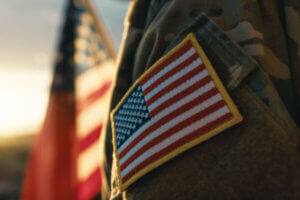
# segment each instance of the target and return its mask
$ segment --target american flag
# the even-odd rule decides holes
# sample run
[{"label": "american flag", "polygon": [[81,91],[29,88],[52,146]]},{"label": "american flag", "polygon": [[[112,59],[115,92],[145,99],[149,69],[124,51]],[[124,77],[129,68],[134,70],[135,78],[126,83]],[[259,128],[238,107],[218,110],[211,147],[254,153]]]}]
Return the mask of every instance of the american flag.
[{"label": "american flag", "polygon": [[240,121],[241,117],[235,107],[196,40],[191,33],[184,41],[172,50],[149,69],[133,86],[112,113],[112,117],[114,132],[115,151],[117,154],[121,182],[123,189],[140,177],[154,168],[189,148],[195,145],[195,139],[199,143]]},{"label": "american flag", "polygon": [[94,20],[91,14],[80,1],[77,1],[75,14],[76,25],[75,30],[76,34],[76,38],[74,42],[75,49],[74,54],[74,60],[76,77],[75,82],[76,133],[78,142],[77,173],[77,178],[78,182],[77,189],[77,199],[83,200],[91,198],[99,193],[102,185],[101,168],[101,163],[103,163],[103,155],[101,152],[100,137],[104,130],[110,101],[112,84],[114,73],[114,60],[110,57],[105,48],[101,37],[96,29]]},{"label": "american flag", "polygon": [[83,5],[78,5],[76,14],[77,20],[74,58],[76,73],[75,85],[76,113],[76,131],[78,142],[77,175],[78,185],[78,199],[89,199],[99,192],[101,188],[101,164],[103,156],[100,152],[100,136],[104,131],[109,105],[111,93],[111,89],[114,71],[114,62],[108,54],[104,47],[100,36],[95,27],[95,22],[90,14]]},{"label": "american flag", "polygon": [[85,5],[83,0],[70,0],[67,9],[67,13],[60,43],[59,48],[46,118],[41,132],[38,136],[33,147],[22,192],[21,199],[25,200],[46,199],[67,199],[86,200],[91,199],[100,193],[102,185],[101,166],[102,159],[100,137],[104,131],[110,100],[112,83],[114,75],[114,60],[107,50],[102,38],[96,28],[96,24],[95,19]]}]

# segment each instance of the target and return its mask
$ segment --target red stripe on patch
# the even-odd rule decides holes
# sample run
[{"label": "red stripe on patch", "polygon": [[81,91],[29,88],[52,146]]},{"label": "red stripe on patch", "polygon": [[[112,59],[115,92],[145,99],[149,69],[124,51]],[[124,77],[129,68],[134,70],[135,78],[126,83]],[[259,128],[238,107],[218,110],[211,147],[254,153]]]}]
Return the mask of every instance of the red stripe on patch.
[{"label": "red stripe on patch", "polygon": [[186,60],[180,64],[176,66],[172,69],[166,73],[145,89],[143,92],[144,92],[144,95],[146,95],[152,90],[160,84],[162,83],[170,77],[180,71],[185,67],[189,65],[197,59],[199,59],[199,55],[196,53],[193,54],[193,55]]},{"label": "red stripe on patch", "polygon": [[175,150],[177,148],[183,145],[208,132],[219,125],[229,120],[233,117],[231,113],[228,113],[223,116],[210,123],[199,129],[182,138],[179,140],[168,146],[162,150],[154,154],[144,161],[138,165],[126,175],[122,178],[122,181],[125,182],[136,173],[155,161],[164,156]]},{"label": "red stripe on patch", "polygon": [[206,76],[206,77],[200,80],[184,90],[174,96],[170,98],[166,101],[162,103],[162,104],[158,106],[150,112],[150,116],[153,117],[166,108],[173,104],[177,102],[181,99],[189,95],[198,89],[199,89],[211,81],[213,81],[212,80],[210,76]]},{"label": "red stripe on patch", "polygon": [[128,159],[124,163],[120,168],[123,170],[138,157],[144,153],[146,151],[164,140],[169,137],[188,126],[194,123],[200,119],[202,119],[212,113],[216,111],[226,105],[226,103],[222,100],[220,100],[220,101],[203,110],[179,123],[174,126],[153,139],[154,140],[150,141],[137,151]]},{"label": "red stripe on patch", "polygon": [[167,86],[158,92],[156,94],[146,101],[147,105],[148,106],[155,102],[157,100],[162,96],[170,91],[174,89],[185,82],[189,80],[196,75],[200,73],[201,73],[201,71],[205,70],[205,66],[202,64],[201,64],[189,72],[184,75]]},{"label": "red stripe on patch", "polygon": [[202,102],[217,94],[218,94],[218,90],[215,88],[214,88],[209,91],[203,94],[197,98],[189,102],[178,109],[167,115],[161,119],[157,122],[152,125],[148,128],[130,143],[119,155],[119,159],[120,159],[131,149],[139,142],[148,135],[155,130],[174,118],[176,118],[173,116],[178,116]]},{"label": "red stripe on patch", "polygon": [[145,84],[148,80],[149,80],[157,73],[161,70],[168,66],[168,65],[181,56],[182,56],[182,54],[186,53],[187,50],[193,47],[191,43],[192,42],[188,42],[185,44],[176,52],[167,59],[164,61],[158,66],[148,74],[140,81],[141,85]]}]

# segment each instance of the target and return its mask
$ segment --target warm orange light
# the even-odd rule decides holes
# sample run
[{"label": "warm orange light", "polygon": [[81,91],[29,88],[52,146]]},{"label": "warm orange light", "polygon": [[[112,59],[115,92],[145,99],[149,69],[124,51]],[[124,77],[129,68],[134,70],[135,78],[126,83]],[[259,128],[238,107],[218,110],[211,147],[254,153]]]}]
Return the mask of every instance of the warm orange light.
[{"label": "warm orange light", "polygon": [[47,71],[35,70],[29,70],[25,68],[19,69],[17,67],[10,70],[6,69],[0,69],[0,136],[11,136],[34,133],[39,129],[40,125],[44,118],[45,111],[48,100],[50,80],[51,80],[51,73]]}]

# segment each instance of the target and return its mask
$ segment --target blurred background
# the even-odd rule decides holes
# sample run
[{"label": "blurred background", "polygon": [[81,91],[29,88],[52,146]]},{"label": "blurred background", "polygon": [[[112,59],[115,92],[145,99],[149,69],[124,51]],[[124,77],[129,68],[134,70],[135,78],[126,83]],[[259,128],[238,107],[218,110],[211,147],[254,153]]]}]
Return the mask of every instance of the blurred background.
[{"label": "blurred background", "polygon": [[[51,82],[53,75],[54,60],[61,33],[61,28],[64,22],[66,1],[58,0],[2,0],[0,10],[0,39],[1,43],[0,48],[0,199],[18,199],[29,151],[35,136],[39,130],[44,119],[48,101]],[[107,0],[91,0],[94,7],[103,20],[106,27],[113,40],[114,46],[118,49],[122,38],[123,24],[128,5],[127,1]]]}]

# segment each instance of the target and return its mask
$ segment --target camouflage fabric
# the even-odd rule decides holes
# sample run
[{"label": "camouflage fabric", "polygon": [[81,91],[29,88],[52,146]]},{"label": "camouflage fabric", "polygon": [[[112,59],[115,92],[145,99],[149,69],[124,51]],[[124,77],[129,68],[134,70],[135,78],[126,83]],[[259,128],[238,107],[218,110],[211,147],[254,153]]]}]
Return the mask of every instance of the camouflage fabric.
[{"label": "camouflage fabric", "polygon": [[212,139],[193,148],[180,155],[146,175],[129,187],[123,194],[117,189],[112,152],[111,133],[109,127],[106,138],[107,172],[108,177],[111,181],[111,199],[240,199],[300,199],[300,185],[299,110],[300,82],[300,46],[300,4],[298,0],[266,0],[262,1],[252,0],[205,1],[201,0],[139,0],[133,2],[127,18],[123,42],[118,62],[118,73],[112,100],[111,109],[116,105],[134,81],[148,68],[156,61],[182,40],[188,33],[193,32],[206,53],[243,116],[245,120],[238,125],[225,131]]}]

